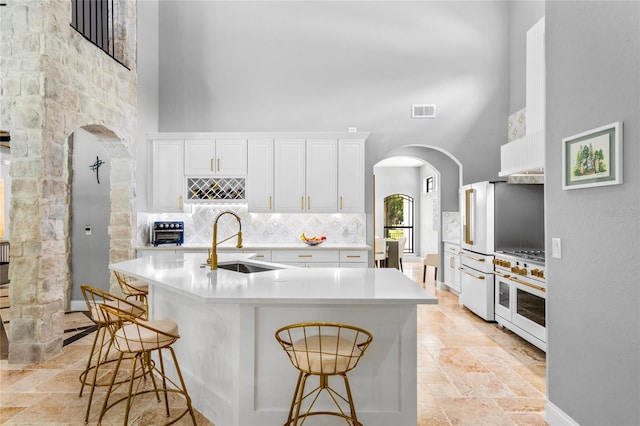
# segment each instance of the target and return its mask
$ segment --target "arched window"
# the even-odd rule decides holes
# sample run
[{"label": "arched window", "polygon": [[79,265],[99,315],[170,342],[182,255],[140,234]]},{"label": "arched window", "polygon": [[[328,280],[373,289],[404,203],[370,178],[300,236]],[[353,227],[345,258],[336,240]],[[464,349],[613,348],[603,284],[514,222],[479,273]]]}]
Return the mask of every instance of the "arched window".
[{"label": "arched window", "polygon": [[414,253],[414,199],[408,195],[402,194],[393,194],[384,198],[384,227],[385,237],[395,239],[402,237],[407,237],[404,253]]}]

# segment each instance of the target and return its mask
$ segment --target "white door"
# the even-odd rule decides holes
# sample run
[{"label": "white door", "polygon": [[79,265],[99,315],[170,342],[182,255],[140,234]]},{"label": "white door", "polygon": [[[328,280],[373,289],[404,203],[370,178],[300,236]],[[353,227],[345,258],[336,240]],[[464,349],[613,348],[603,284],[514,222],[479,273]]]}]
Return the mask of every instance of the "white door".
[{"label": "white door", "polygon": [[153,175],[152,179],[153,193],[153,201],[152,199],[153,210],[157,212],[177,212],[182,211],[183,203],[183,197],[184,171],[183,167],[184,145],[184,140],[163,140],[163,141],[153,141]]},{"label": "white door", "polygon": [[335,213],[337,210],[337,179],[338,175],[337,164],[337,140],[333,139],[311,139],[306,141],[306,211],[320,213]]},{"label": "white door", "polygon": [[365,157],[364,150],[365,145],[364,140],[339,140],[338,147],[338,213],[363,213],[365,210],[365,200],[364,193],[365,184],[364,161]]},{"label": "white door", "polygon": [[274,143],[272,139],[248,140],[248,164],[247,187],[247,199],[249,212],[273,212],[274,176]]},{"label": "white door", "polygon": [[306,211],[305,188],[305,139],[277,139],[274,144],[274,204],[276,212],[289,212],[298,213]]}]

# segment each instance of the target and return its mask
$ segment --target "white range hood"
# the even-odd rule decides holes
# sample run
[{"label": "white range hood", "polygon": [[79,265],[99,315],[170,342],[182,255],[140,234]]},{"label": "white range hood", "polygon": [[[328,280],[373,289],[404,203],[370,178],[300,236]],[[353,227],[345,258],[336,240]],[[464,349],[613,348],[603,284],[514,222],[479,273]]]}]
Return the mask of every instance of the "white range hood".
[{"label": "white range hood", "polygon": [[546,85],[545,52],[545,17],[527,31],[526,62],[526,134],[521,138],[501,146],[501,169],[498,176],[510,176],[516,174],[543,174],[545,161],[545,120],[546,100],[545,89]]}]

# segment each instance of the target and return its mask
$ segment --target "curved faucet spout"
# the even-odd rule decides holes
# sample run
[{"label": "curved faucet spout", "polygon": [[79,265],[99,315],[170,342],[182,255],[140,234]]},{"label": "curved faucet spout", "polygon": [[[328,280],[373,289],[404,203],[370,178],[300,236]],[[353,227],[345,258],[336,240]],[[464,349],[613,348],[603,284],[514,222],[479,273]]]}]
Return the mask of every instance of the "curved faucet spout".
[{"label": "curved faucet spout", "polygon": [[[217,215],[214,221],[213,227],[212,250],[211,248],[210,262],[211,270],[217,269],[217,245],[230,239],[237,235],[237,248],[242,248],[242,241],[241,220],[239,216],[235,213],[231,211],[223,211]],[[229,214],[235,217],[238,223],[239,230],[237,233],[230,236],[220,241],[217,241],[217,227],[218,221],[224,214]]]}]

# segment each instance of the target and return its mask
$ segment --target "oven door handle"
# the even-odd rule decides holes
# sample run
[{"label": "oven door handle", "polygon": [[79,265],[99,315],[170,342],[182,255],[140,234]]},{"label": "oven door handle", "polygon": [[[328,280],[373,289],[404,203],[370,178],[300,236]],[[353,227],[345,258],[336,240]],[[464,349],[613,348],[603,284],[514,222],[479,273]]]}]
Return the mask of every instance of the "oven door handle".
[{"label": "oven door handle", "polygon": [[508,274],[504,274],[500,272],[494,271],[493,274],[504,278],[511,279],[511,276]]},{"label": "oven door handle", "polygon": [[477,279],[484,280],[485,278],[484,276],[480,275],[476,275],[469,272],[462,267],[457,268],[462,272]]},{"label": "oven door handle", "polygon": [[505,276],[505,278],[507,278],[517,283],[534,289],[540,291],[544,293],[546,293],[546,289],[543,287],[532,284],[521,280],[513,276]]},{"label": "oven door handle", "polygon": [[472,260],[474,260],[480,262],[484,262],[487,260],[484,258],[471,256],[466,253],[467,252],[461,251],[460,250],[459,254],[464,257],[466,257]]}]

